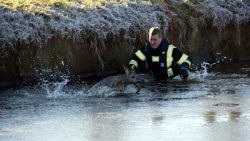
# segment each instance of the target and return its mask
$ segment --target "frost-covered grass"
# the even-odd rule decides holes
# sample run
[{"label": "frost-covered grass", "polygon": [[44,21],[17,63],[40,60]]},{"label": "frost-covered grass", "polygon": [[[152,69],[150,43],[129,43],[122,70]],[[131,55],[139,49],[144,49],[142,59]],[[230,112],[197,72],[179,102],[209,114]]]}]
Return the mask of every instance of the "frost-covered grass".
[{"label": "frost-covered grass", "polygon": [[[240,24],[244,23],[248,23],[250,20],[250,1],[248,0],[189,0],[189,2],[187,1],[186,3],[188,4],[197,11],[203,14],[205,18],[212,18],[213,20],[213,26],[220,27],[224,27],[230,23]],[[182,0],[182,2],[184,1],[186,0]]]},{"label": "frost-covered grass", "polygon": [[162,16],[166,16],[164,11],[160,5],[154,4],[147,2],[130,2],[126,3],[106,3],[101,6],[88,10],[83,9],[81,4],[75,5],[68,5],[66,9],[63,5],[48,7],[46,13],[35,13],[24,10],[14,10],[3,7],[0,8],[0,53],[4,47],[8,47],[15,50],[18,44],[34,44],[41,47],[44,47],[48,41],[54,37],[59,37],[65,39],[73,40],[75,42],[81,42],[85,40],[91,40],[93,44],[105,40],[109,37],[116,36],[127,41],[132,41],[137,36],[133,33],[140,33],[144,34],[147,29],[151,26],[160,26],[159,20]]},{"label": "frost-covered grass", "polygon": [[[47,42],[54,37],[58,37],[71,40],[75,42],[81,42],[87,39],[91,41],[92,45],[96,46],[96,43],[104,41],[110,37],[116,36],[129,42],[134,40],[136,37],[135,33],[139,33],[144,34],[150,26],[160,26],[160,20],[162,16],[167,17],[166,12],[160,5],[143,1],[137,2],[126,2],[129,0],[109,0],[109,4],[103,0],[0,0],[0,56],[3,48],[8,47],[15,50],[18,44],[33,44],[42,47],[46,46]],[[184,3],[188,4],[190,7],[203,14],[205,18],[213,18],[213,25],[218,27],[227,25],[232,22],[239,24],[249,22],[250,20],[250,0],[173,0],[171,1]],[[45,12],[37,12],[33,9],[44,11]]]},{"label": "frost-covered grass", "polygon": [[[31,12],[36,13],[44,13],[49,12],[50,7],[57,6],[62,6],[66,8],[70,6],[79,5],[81,5],[81,8],[88,9],[92,9],[98,6],[102,6],[106,4],[104,3],[125,3],[129,2],[143,1],[141,0],[0,0],[0,6],[15,10],[20,9]],[[161,0],[147,0],[149,1],[153,3],[158,2]]]}]

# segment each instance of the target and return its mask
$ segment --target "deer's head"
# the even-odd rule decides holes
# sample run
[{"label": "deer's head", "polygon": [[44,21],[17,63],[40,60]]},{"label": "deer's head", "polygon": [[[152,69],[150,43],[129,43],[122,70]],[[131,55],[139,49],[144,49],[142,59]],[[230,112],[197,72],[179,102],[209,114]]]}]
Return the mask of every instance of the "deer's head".
[{"label": "deer's head", "polygon": [[125,66],[123,66],[123,67],[125,71],[126,76],[129,82],[135,84],[137,88],[137,93],[139,93],[141,89],[140,84],[140,82],[138,78],[137,74],[136,74],[134,69],[131,70],[129,69]]}]

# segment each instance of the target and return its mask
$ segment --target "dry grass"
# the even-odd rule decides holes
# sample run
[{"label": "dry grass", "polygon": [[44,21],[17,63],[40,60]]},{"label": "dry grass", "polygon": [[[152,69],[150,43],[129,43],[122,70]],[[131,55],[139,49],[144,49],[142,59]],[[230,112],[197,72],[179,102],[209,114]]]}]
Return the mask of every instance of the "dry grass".
[{"label": "dry grass", "polygon": [[[143,0],[0,0],[0,6],[3,7],[14,10],[23,10],[34,13],[45,13],[49,12],[51,7],[60,6],[67,8],[67,7],[72,6],[76,6],[82,9],[88,10],[91,9],[95,8],[95,7],[104,5],[106,3],[123,3],[139,1],[143,1]],[[148,1],[154,3],[160,2],[162,0],[145,0],[144,1]]]}]

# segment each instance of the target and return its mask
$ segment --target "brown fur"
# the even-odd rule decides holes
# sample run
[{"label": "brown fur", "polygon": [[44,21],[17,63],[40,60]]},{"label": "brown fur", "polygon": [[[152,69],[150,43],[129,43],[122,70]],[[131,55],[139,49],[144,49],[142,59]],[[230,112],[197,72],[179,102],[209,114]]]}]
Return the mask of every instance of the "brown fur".
[{"label": "brown fur", "polygon": [[141,89],[140,83],[134,70],[129,70],[127,67],[123,66],[125,73],[126,74],[121,74],[113,76],[111,76],[107,77],[95,84],[92,88],[97,88],[101,86],[107,86],[115,89],[121,92],[124,91],[124,90],[128,84],[134,84],[137,88],[136,94],[137,93],[139,93]]}]

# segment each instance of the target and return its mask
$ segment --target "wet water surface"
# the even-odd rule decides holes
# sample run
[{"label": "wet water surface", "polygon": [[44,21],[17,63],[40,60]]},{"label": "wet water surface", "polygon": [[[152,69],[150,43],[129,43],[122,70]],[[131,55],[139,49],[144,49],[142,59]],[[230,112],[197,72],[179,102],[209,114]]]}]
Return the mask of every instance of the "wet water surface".
[{"label": "wet water surface", "polygon": [[133,92],[133,88],[129,89],[126,93],[109,95],[110,91],[103,90],[101,96],[92,95],[88,91],[91,86],[87,85],[77,86],[67,86],[64,82],[53,84],[54,88],[47,85],[36,87],[27,87],[16,89],[11,89],[0,92],[0,140],[3,141],[85,141],[129,141],[142,140],[146,141],[159,140],[169,140],[192,141],[196,140],[209,141],[239,141],[249,140],[250,136],[250,66],[249,62],[237,62],[229,64],[216,66],[210,73],[200,71],[193,74],[192,79],[186,82],[176,81],[172,80],[168,82],[149,82],[144,84],[141,93],[138,95]]}]

